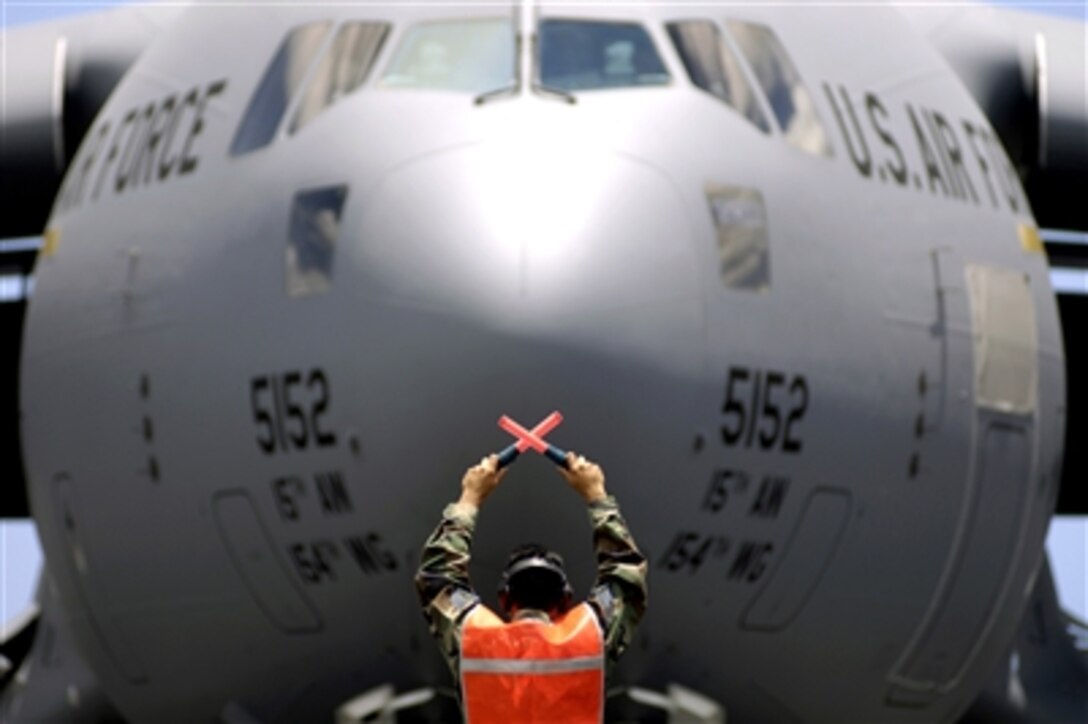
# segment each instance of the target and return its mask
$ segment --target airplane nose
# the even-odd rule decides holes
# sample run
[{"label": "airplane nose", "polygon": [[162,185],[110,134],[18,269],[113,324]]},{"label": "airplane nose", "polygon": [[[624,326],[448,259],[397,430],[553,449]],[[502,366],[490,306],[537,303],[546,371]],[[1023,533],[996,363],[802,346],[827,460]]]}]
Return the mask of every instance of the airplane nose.
[{"label": "airplane nose", "polygon": [[[431,521],[438,502],[455,493],[457,475],[482,454],[502,449],[513,440],[494,424],[504,412],[529,428],[554,409],[566,417],[548,441],[599,460],[623,490],[676,476],[676,466],[690,459],[694,426],[716,406],[707,404],[703,279],[718,276],[699,264],[717,264],[710,246],[701,258],[687,205],[672,179],[652,164],[602,146],[539,142],[490,140],[420,157],[386,174],[367,196],[358,197],[343,252],[352,256],[350,293],[354,295],[352,361],[359,387],[352,393],[372,411],[361,432],[376,455],[366,461],[371,480],[416,480],[419,520]],[[572,580],[590,580],[593,570],[584,550],[585,513],[572,496],[555,492],[558,479],[550,465],[533,459],[517,462],[516,483],[489,503],[491,523],[478,539],[480,565],[497,577],[506,551],[528,540],[546,541],[572,562]]]},{"label": "airplane nose", "polygon": [[498,140],[461,147],[414,160],[387,174],[367,203],[359,236],[360,267],[390,298],[526,332],[561,325],[569,331],[571,319],[587,321],[586,315],[615,313],[697,295],[699,284],[690,221],[672,180],[649,163],[596,146],[549,141],[545,135],[538,141]]}]

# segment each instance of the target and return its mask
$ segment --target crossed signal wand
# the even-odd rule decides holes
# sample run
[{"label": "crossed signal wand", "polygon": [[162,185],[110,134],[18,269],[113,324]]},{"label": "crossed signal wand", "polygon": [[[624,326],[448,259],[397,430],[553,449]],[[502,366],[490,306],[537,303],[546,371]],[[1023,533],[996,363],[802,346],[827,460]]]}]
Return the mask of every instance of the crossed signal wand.
[{"label": "crossed signal wand", "polygon": [[521,453],[530,448],[545,455],[559,466],[567,468],[567,453],[561,449],[545,441],[544,436],[556,428],[563,420],[561,413],[555,411],[542,420],[531,430],[526,429],[507,415],[503,415],[498,421],[499,427],[518,439],[500,452],[497,466],[499,470],[513,462]]}]

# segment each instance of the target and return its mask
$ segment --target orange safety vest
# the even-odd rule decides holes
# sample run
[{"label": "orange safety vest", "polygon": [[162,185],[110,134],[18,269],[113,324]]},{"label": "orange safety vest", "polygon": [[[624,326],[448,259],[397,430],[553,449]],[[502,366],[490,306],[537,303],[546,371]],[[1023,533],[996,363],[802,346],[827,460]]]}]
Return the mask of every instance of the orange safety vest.
[{"label": "orange safety vest", "polygon": [[466,618],[462,628],[460,672],[465,718],[468,724],[551,722],[598,723],[603,720],[604,684],[603,636],[595,612],[587,603],[581,603],[553,622],[527,619],[507,623],[484,605],[477,605]]}]

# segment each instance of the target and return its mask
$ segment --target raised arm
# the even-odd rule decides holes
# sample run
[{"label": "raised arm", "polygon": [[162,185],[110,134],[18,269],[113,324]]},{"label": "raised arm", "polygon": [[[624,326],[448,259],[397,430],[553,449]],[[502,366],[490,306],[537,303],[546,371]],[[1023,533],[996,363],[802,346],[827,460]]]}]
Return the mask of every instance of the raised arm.
[{"label": "raised arm", "polygon": [[596,582],[587,600],[597,613],[604,633],[606,650],[609,663],[614,664],[633,639],[635,630],[645,611],[647,603],[647,563],[632,537],[615,498],[607,494],[603,472],[600,467],[584,458],[570,453],[568,457],[568,469],[559,469],[571,486],[587,503],[592,526],[598,567]]},{"label": "raised arm", "polygon": [[425,618],[451,669],[456,676],[460,644],[460,624],[464,616],[479,600],[469,578],[472,537],[479,506],[501,480],[506,471],[497,471],[497,458],[493,455],[482,460],[480,464],[467,470],[462,481],[462,493],[458,502],[446,506],[440,522],[423,547],[420,566],[415,577],[416,586]]}]

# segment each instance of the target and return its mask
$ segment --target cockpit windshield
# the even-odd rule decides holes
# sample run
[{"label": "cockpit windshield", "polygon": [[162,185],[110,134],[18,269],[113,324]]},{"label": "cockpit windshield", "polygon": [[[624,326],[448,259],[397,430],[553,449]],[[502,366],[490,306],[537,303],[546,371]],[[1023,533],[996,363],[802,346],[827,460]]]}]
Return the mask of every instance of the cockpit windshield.
[{"label": "cockpit windshield", "polygon": [[422,23],[409,28],[402,37],[396,52],[387,66],[379,82],[380,87],[443,90],[476,93],[481,93],[510,85],[515,80],[515,45],[513,24],[509,18],[497,18],[430,22]]},{"label": "cockpit windshield", "polygon": [[539,71],[540,83],[547,87],[566,91],[663,85],[669,83],[669,76],[646,30],[638,24],[600,21],[544,20],[539,24]]}]

